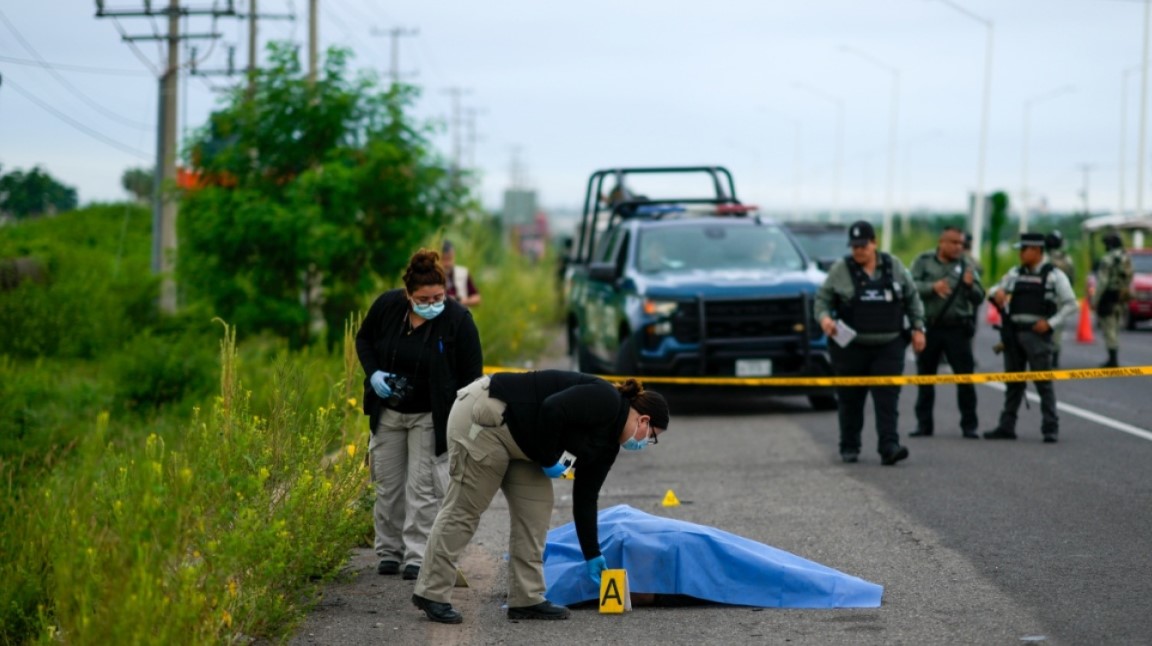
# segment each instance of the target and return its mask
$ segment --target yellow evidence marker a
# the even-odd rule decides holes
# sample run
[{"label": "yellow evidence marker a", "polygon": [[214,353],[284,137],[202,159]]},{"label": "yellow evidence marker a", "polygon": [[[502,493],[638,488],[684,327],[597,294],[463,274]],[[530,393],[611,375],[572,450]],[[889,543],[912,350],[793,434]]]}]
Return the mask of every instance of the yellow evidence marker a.
[{"label": "yellow evidence marker a", "polygon": [[669,489],[664,497],[662,502],[662,506],[667,507],[671,507],[678,506],[681,504],[679,500],[671,489]]},{"label": "yellow evidence marker a", "polygon": [[599,608],[600,614],[620,614],[632,610],[631,598],[628,586],[627,573],[625,569],[606,569],[601,572],[601,582]]}]

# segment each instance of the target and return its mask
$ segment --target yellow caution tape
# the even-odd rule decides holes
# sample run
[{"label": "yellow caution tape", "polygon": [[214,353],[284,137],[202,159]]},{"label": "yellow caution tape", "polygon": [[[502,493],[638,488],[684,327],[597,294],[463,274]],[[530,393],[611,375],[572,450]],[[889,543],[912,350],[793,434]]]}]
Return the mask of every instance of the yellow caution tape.
[{"label": "yellow caution tape", "polygon": [[[802,386],[819,386],[826,387],[849,386],[933,385],[946,384],[979,384],[995,382],[1053,381],[1152,376],[1152,366],[1040,371],[982,373],[964,374],[872,376],[864,377],[685,377],[606,375],[595,375],[610,381],[620,381],[630,378],[637,379],[647,385],[656,383],[701,386],[767,386],[771,387]],[[483,369],[486,375],[504,372],[525,372],[525,369],[487,366]]]}]

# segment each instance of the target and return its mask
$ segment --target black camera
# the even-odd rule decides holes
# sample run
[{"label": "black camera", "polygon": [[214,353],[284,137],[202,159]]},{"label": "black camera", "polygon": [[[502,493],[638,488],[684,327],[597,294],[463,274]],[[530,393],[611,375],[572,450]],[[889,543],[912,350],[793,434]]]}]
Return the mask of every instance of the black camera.
[{"label": "black camera", "polygon": [[407,377],[392,374],[384,378],[385,384],[391,389],[391,394],[385,401],[386,405],[391,408],[395,408],[397,406],[410,395],[413,387],[410,385]]}]

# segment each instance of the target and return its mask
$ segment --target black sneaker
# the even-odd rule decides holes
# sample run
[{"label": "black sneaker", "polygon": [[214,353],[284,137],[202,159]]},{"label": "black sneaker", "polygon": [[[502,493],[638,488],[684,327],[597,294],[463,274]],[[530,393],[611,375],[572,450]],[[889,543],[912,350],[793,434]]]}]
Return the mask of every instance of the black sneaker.
[{"label": "black sneaker", "polygon": [[925,431],[919,428],[909,433],[909,437],[929,437],[933,436],[933,431]]},{"label": "black sneaker", "polygon": [[545,601],[535,605],[524,607],[509,608],[507,612],[507,618],[510,620],[522,620],[526,619],[539,620],[561,620],[568,619],[570,615],[570,611],[567,607],[554,604],[548,601]]},{"label": "black sneaker", "polygon": [[979,435],[975,429],[962,429],[962,434],[963,438],[970,439],[979,439]]},{"label": "black sneaker", "polygon": [[840,453],[840,457],[844,463],[854,463],[858,462],[858,452],[849,452],[845,451]]},{"label": "black sneaker", "polygon": [[908,449],[904,447],[898,446],[891,449],[882,455],[882,465],[889,466],[895,465],[899,461],[906,459],[909,455]]},{"label": "black sneaker", "polygon": [[418,578],[420,571],[420,566],[413,565],[409,565],[404,568],[402,575],[402,580],[415,580]]},{"label": "black sneaker", "polygon": [[457,611],[453,609],[449,603],[435,602],[420,596],[413,594],[411,600],[416,607],[424,611],[429,620],[440,623],[453,624],[458,624],[462,622],[462,615]]},{"label": "black sneaker", "polygon": [[1048,434],[1043,434],[1043,443],[1057,443],[1057,435],[1053,433]]},{"label": "black sneaker", "polygon": [[986,439],[999,440],[1013,440],[1017,439],[1015,432],[1003,430],[1003,429],[998,428],[993,430],[984,432],[982,436]]},{"label": "black sneaker", "polygon": [[378,565],[377,570],[378,574],[383,575],[394,575],[399,573],[400,569],[400,562],[389,560],[381,560]]}]

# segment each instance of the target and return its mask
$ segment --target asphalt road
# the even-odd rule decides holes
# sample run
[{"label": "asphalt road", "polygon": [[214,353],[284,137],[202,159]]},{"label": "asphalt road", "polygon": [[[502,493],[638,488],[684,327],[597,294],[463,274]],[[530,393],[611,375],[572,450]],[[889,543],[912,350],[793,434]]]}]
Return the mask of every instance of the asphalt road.
[{"label": "asphalt road", "polygon": [[[292,640],[293,644],[555,644],[620,642],[650,644],[998,644],[1037,642],[1052,644],[1152,644],[1152,549],[1152,441],[1079,416],[1080,408],[1152,432],[1152,392],[1148,378],[1057,383],[1057,398],[1077,409],[1062,409],[1060,443],[1041,444],[1038,405],[1022,412],[1016,443],[961,439],[953,387],[939,387],[935,438],[904,438],[912,457],[894,467],[880,467],[878,455],[866,451],[855,466],[838,462],[835,413],[812,411],[803,399],[673,393],[673,422],[659,445],[641,453],[622,455],[602,491],[601,507],[625,503],[647,512],[716,527],[793,553],[884,586],[883,605],[876,610],[776,610],[712,605],[682,608],[639,608],[623,616],[600,615],[593,609],[577,609],[569,621],[512,623],[503,618],[503,554],[507,546],[507,505],[498,495],[462,562],[472,587],[458,590],[453,602],[466,616],[461,626],[429,623],[409,602],[413,583],[375,575],[373,555],[361,549],[353,555],[346,579],[330,586]],[[1152,328],[1122,335],[1120,360],[1127,365],[1152,365]],[[1095,346],[1079,345],[1069,329],[1062,364],[1069,368],[1098,366],[1105,354],[1098,333]],[[1004,395],[993,387],[978,387],[981,428],[993,427]],[[990,330],[981,330],[976,340],[980,371],[999,370]],[[569,483],[558,482],[554,525],[570,522]],[[905,387],[901,397],[901,432],[912,429],[915,390]],[[659,503],[670,488],[685,504],[666,508]],[[873,446],[875,436],[869,412],[864,445]]]}]

